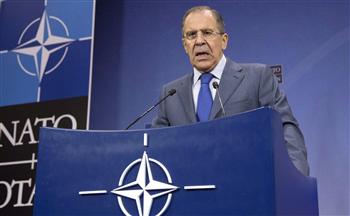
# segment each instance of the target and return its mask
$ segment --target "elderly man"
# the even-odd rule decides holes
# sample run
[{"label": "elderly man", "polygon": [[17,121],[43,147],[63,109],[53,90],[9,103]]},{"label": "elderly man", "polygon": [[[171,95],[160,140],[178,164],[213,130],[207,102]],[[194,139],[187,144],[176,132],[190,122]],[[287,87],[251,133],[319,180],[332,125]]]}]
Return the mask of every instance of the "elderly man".
[{"label": "elderly man", "polygon": [[[298,170],[305,175],[309,175],[309,169],[303,136],[288,104],[286,97],[279,89],[278,84],[269,67],[261,64],[240,64],[233,61],[226,57],[223,52],[227,46],[229,37],[224,28],[224,24],[222,16],[215,10],[206,6],[200,6],[189,9],[185,14],[183,18],[182,29],[182,40],[185,51],[193,67],[193,72],[167,84],[163,87],[162,96],[166,95],[170,89],[177,89],[177,94],[161,103],[157,117],[153,120],[153,127],[159,127],[181,125],[210,120],[254,109],[265,106],[271,106],[280,113],[283,122],[284,136],[289,155],[293,163]],[[222,109],[218,95],[217,89],[213,86],[214,81],[220,85],[219,89],[224,109]]]}]

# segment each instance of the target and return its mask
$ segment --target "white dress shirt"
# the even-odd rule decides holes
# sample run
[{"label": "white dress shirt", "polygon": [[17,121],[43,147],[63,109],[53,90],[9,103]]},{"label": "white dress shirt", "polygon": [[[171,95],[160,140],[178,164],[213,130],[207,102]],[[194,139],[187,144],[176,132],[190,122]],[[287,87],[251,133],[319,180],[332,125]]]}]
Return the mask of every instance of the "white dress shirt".
[{"label": "white dress shirt", "polygon": [[[223,55],[221,59],[214,69],[211,71],[210,72],[213,76],[213,77],[209,84],[210,89],[213,100],[214,100],[216,92],[216,90],[212,85],[212,84],[215,80],[218,84],[220,84],[220,80],[226,63],[226,57]],[[195,108],[195,112],[197,112],[198,97],[201,85],[201,82],[200,77],[203,72],[198,71],[196,68],[193,68],[194,72],[193,81],[192,92],[193,90],[193,99]]]},{"label": "white dress shirt", "polygon": [[[219,85],[220,84],[220,80],[226,63],[226,58],[223,54],[219,62],[212,71],[209,72],[213,75],[213,79],[210,80],[209,86],[212,98],[214,100],[216,92],[216,88],[215,90],[212,83],[216,81]],[[200,77],[203,72],[198,71],[196,68],[193,68],[193,83],[192,88],[194,107],[195,111],[197,114],[198,95],[201,88],[201,82]]]}]

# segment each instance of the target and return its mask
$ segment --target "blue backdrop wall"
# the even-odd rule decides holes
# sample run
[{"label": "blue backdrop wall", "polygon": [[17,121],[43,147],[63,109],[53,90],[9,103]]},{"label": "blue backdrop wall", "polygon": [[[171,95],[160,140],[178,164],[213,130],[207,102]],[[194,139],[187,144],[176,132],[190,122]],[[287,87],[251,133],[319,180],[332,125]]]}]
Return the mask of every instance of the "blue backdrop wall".
[{"label": "blue backdrop wall", "polygon": [[[182,46],[180,29],[182,16],[187,9],[196,5],[208,5],[223,13],[226,25],[226,31],[230,34],[229,45],[225,55],[239,62],[254,62],[283,65],[284,82],[280,86],[287,94],[290,103],[304,133],[308,150],[312,176],[318,179],[320,213],[324,215],[345,215],[349,214],[349,90],[349,50],[350,4],[348,0],[280,1],[236,1],[97,1],[96,14],[94,68],[92,88],[91,121],[91,129],[122,129],[158,99],[160,89],[163,84],[192,71]],[[154,111],[133,128],[142,128],[155,116]]]}]

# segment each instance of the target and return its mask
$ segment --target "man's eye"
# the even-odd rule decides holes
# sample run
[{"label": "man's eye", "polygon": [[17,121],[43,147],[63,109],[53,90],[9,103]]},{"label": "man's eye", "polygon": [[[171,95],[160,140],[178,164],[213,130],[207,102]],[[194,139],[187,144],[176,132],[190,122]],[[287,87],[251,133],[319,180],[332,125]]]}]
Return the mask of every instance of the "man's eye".
[{"label": "man's eye", "polygon": [[193,32],[188,32],[187,35],[187,37],[191,38],[196,37],[197,32],[195,31],[191,31]]},{"label": "man's eye", "polygon": [[209,36],[213,34],[213,32],[211,31],[203,31],[202,34],[206,36]]}]

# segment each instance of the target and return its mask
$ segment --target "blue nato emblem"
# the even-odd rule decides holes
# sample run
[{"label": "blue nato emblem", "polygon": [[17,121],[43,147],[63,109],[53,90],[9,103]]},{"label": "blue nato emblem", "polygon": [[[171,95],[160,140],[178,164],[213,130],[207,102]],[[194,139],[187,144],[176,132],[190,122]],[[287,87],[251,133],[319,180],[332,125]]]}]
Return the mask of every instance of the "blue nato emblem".
[{"label": "blue nato emblem", "polygon": [[[19,45],[13,50],[11,50],[17,54],[17,59],[18,63],[23,71],[27,74],[31,76],[36,76],[38,80],[38,86],[37,101],[40,101],[40,85],[42,81],[44,75],[50,74],[52,72],[61,64],[65,57],[68,51],[68,45],[74,40],[68,37],[68,29],[64,22],[57,17],[52,16],[48,16],[46,11],[44,11],[41,18],[33,21],[26,27],[20,36],[18,43]],[[50,22],[56,22],[63,27],[66,37],[57,36],[51,31]],[[27,34],[28,30],[32,28],[36,22],[40,23],[36,32],[35,37],[25,42],[24,37]],[[55,53],[61,50],[62,48],[64,52],[60,54],[59,60],[50,68],[48,66],[48,62],[51,56]],[[23,61],[24,56],[28,56],[32,58],[34,65],[34,72],[29,67],[28,61]],[[24,62],[27,62],[27,67],[26,65]]]},{"label": "blue nato emblem", "polygon": [[[40,17],[28,21],[26,25],[19,35],[15,36],[18,40],[16,45],[12,45],[11,50],[0,50],[0,55],[3,55],[0,70],[4,78],[2,90],[3,93],[0,99],[0,105],[10,105],[31,102],[38,102],[53,99],[58,99],[79,96],[84,96],[88,95],[88,81],[91,70],[90,61],[92,36],[82,37],[70,36],[69,24],[65,23],[59,16],[62,12],[56,11],[55,16],[48,13],[56,10],[52,6],[49,9],[47,1],[45,1],[45,6]],[[71,80],[79,76],[77,71],[83,69],[79,74],[84,84],[77,84],[77,81],[73,82]],[[81,54],[80,60],[84,61],[79,63],[74,59],[77,53]],[[82,45],[77,45],[77,43],[84,43],[89,48],[82,48]],[[63,91],[62,85],[68,89]],[[48,76],[57,73],[49,78]],[[69,50],[74,48],[74,52]],[[72,66],[75,61],[76,66]],[[21,86],[21,90],[17,87]],[[81,67],[76,65],[83,65]],[[78,49],[82,50],[77,52]],[[87,51],[88,53],[82,54]]]},{"label": "blue nato emblem", "polygon": [[[138,216],[147,216],[151,214],[152,207],[156,198],[166,196],[166,200],[163,206],[161,206],[155,215],[163,215],[170,205],[173,193],[174,192],[181,189],[181,187],[174,185],[172,178],[167,168],[159,161],[149,157],[146,151],[144,151],[142,157],[133,161],[124,169],[118,182],[118,187],[110,191],[110,193],[117,195],[118,204],[124,215],[131,216],[133,211],[124,205],[123,199],[126,198],[133,200],[136,204]],[[215,189],[216,185],[189,185],[182,188],[185,190],[208,190]],[[80,191],[78,195],[88,195],[107,194],[108,190],[91,190],[87,191]],[[155,167],[166,176],[165,180],[160,181],[155,179],[152,171]],[[138,165],[138,169],[133,181],[127,181],[126,176],[130,174]],[[148,147],[148,134],[144,133],[144,146]],[[151,164],[153,164],[153,169],[152,169]]]}]

